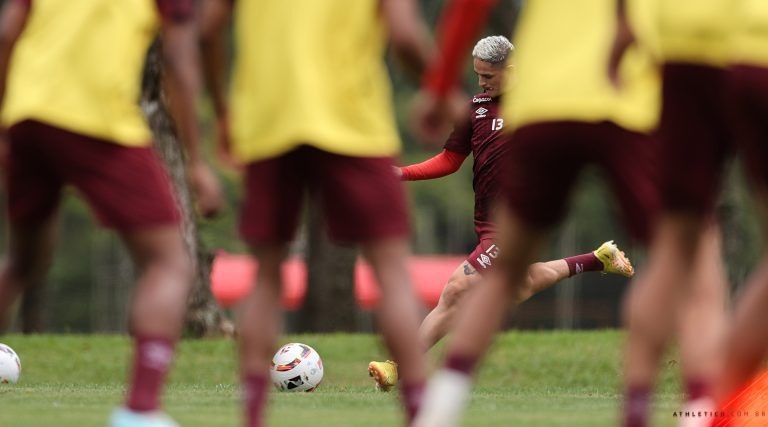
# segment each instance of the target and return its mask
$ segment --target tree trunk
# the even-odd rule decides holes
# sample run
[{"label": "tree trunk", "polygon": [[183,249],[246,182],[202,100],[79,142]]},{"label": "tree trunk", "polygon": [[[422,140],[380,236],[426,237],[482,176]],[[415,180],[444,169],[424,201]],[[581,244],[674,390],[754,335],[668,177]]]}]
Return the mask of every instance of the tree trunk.
[{"label": "tree trunk", "polygon": [[325,223],[320,207],[316,200],[311,200],[307,223],[307,232],[308,246],[307,250],[308,288],[303,306],[297,317],[297,325],[300,332],[316,332],[357,331],[359,314],[354,295],[353,279],[355,261],[357,257],[357,250],[352,247],[345,247],[334,244],[327,238]]},{"label": "tree trunk", "polygon": [[173,122],[165,106],[162,91],[162,83],[160,46],[157,41],[149,51],[143,81],[143,91],[141,105],[154,135],[155,146],[164,160],[175,191],[176,200],[182,216],[182,232],[195,269],[195,280],[189,302],[185,325],[185,334],[197,337],[225,332],[229,332],[229,323],[223,316],[211,293],[209,280],[212,256],[202,245],[197,228],[197,223],[190,190],[187,184],[183,150],[177,138]]}]

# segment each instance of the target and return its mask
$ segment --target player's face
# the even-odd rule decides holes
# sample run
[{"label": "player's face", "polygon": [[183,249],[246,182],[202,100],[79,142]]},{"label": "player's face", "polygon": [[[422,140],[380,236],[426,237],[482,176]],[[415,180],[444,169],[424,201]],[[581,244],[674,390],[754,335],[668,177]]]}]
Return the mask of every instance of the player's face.
[{"label": "player's face", "polygon": [[495,65],[491,63],[475,58],[473,62],[474,64],[474,70],[478,77],[478,84],[489,96],[494,97],[498,96],[502,93],[505,80],[505,76],[507,68],[504,64]]}]

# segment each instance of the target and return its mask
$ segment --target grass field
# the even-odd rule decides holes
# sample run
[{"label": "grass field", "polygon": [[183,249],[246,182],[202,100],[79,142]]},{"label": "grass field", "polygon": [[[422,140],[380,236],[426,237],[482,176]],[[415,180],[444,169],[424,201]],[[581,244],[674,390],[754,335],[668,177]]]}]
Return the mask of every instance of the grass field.
[{"label": "grass field", "polygon": [[[614,331],[591,332],[510,332],[499,337],[482,370],[464,424],[468,426],[616,426],[619,415],[621,368],[620,355],[621,333]],[[13,386],[0,386],[0,427],[86,427],[105,426],[109,411],[121,401],[129,349],[128,339],[116,336],[30,336],[7,335],[0,338],[19,353],[24,369],[20,383]],[[369,335],[332,334],[288,336],[283,342],[297,341],[309,343],[322,355],[326,377],[316,393],[272,393],[268,425],[284,427],[313,426],[401,426],[397,395],[376,392],[367,376],[367,361],[384,357],[385,353],[377,339]],[[234,345],[230,340],[203,340],[182,342],[165,401],[168,412],[185,427],[239,426],[239,400],[235,374]],[[669,357],[662,375],[654,419],[657,426],[675,426],[673,412],[680,397],[676,386],[677,364]],[[435,359],[440,353],[439,349],[431,354]]]}]

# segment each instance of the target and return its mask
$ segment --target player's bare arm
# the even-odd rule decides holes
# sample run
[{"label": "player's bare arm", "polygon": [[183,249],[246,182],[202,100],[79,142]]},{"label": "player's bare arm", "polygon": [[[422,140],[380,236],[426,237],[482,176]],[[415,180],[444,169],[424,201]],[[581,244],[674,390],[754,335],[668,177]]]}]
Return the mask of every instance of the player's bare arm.
[{"label": "player's bare arm", "polygon": [[[9,60],[15,44],[22,32],[26,23],[29,9],[29,5],[26,1],[18,0],[12,0],[5,3],[0,14],[0,105],[2,105],[5,89]],[[7,156],[7,145],[3,136],[4,130],[0,128],[0,168],[4,167]]]},{"label": "player's bare arm", "polygon": [[227,40],[227,29],[230,24],[232,16],[232,0],[205,0],[202,4],[202,9],[199,22],[204,77],[207,89],[211,98],[216,116],[217,144],[217,152],[220,160],[225,166],[240,170],[241,166],[233,157],[231,151],[231,143],[226,84],[226,73],[229,55]]},{"label": "player's bare arm", "polygon": [[212,99],[214,109],[217,115],[224,114],[227,108],[226,90],[225,86],[228,49],[226,39],[226,29],[231,22],[232,6],[231,0],[205,0],[202,4],[202,8],[198,25],[200,34],[203,70],[206,85]]},{"label": "player's bare arm", "polygon": [[470,47],[475,35],[479,31],[496,0],[453,0],[446,8],[441,19],[438,41],[438,53],[435,60],[430,65],[425,75],[422,89],[416,97],[413,116],[413,128],[421,140],[430,145],[437,145],[453,124],[458,123],[464,118],[465,104],[463,93],[456,86],[464,54]]},{"label": "player's bare arm", "polygon": [[616,31],[609,59],[608,68],[608,77],[615,87],[619,87],[621,83],[619,73],[619,65],[626,51],[635,41],[634,33],[630,25],[626,11],[626,0],[617,0],[617,24]]},{"label": "player's bare arm", "polygon": [[448,94],[455,85],[461,71],[462,59],[472,45],[476,34],[480,30],[496,0],[453,0],[445,10],[441,18],[439,36],[438,54],[435,61],[430,66],[425,82],[425,88],[438,97],[442,97]]},{"label": "player's bare arm", "polygon": [[413,0],[381,0],[382,15],[389,31],[389,36],[392,48],[400,61],[403,68],[415,78],[420,78],[432,58],[433,48],[430,36],[419,11],[417,2]]},{"label": "player's bare arm", "polygon": [[29,11],[29,6],[28,2],[21,0],[12,0],[5,3],[0,14],[0,105],[4,96],[9,61],[14,46],[24,29]]},{"label": "player's bare arm", "polygon": [[200,151],[201,141],[199,125],[195,104],[200,92],[199,53],[196,41],[197,35],[194,20],[166,20],[163,25],[162,34],[162,53],[166,90],[169,95],[169,107],[181,139],[185,145],[187,158],[189,179],[196,196],[196,200],[200,213],[205,216],[212,216],[220,210],[223,204],[221,188],[215,175],[204,160]]}]

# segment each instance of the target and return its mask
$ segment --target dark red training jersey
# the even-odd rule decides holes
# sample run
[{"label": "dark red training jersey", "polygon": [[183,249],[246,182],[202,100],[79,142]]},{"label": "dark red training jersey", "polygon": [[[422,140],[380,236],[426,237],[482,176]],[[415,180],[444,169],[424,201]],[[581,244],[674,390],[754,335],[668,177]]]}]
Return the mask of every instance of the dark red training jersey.
[{"label": "dark red training jersey", "polygon": [[506,134],[503,133],[504,121],[499,115],[499,109],[500,97],[492,98],[486,94],[482,93],[473,97],[469,107],[469,114],[466,121],[454,129],[444,146],[444,149],[466,155],[473,154],[474,161],[473,168],[473,186],[475,194],[475,210],[474,217],[475,231],[480,239],[487,237],[494,232],[495,228],[491,221],[491,212],[495,201],[499,193],[499,188],[501,162],[508,148]]}]

